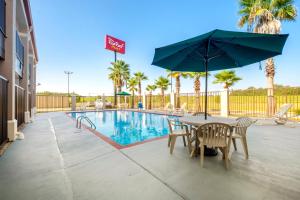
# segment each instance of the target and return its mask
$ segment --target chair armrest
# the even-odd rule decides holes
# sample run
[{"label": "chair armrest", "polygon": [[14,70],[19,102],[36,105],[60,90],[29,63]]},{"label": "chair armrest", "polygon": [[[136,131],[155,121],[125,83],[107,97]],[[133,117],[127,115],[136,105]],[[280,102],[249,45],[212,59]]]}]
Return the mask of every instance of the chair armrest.
[{"label": "chair armrest", "polygon": [[185,125],[183,124],[171,124],[174,126],[178,126],[176,127],[180,126],[181,127]]},{"label": "chair armrest", "polygon": [[172,125],[175,126],[183,126],[184,124],[182,122],[173,120],[169,120]]},{"label": "chair armrest", "polygon": [[237,126],[233,126],[233,129],[240,128],[248,128],[250,126],[241,126],[235,125]]},{"label": "chair armrest", "polygon": [[246,128],[250,127],[250,126],[258,121],[259,120],[251,120],[251,124],[250,124],[247,126],[241,126],[237,125],[233,126],[234,130],[236,128]]}]

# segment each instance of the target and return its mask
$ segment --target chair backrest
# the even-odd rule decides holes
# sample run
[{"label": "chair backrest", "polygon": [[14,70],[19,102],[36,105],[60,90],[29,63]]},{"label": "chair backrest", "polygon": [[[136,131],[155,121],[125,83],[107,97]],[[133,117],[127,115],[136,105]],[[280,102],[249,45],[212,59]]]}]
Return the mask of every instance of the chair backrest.
[{"label": "chair backrest", "polygon": [[235,133],[239,134],[240,135],[246,135],[247,129],[250,126],[258,120],[253,120],[247,117],[241,117],[236,119],[237,121],[237,126],[235,128]]},{"label": "chair backrest", "polygon": [[100,106],[98,105],[103,105],[103,103],[101,99],[97,99],[94,103],[94,104]]},{"label": "chair backrest", "polygon": [[172,135],[173,131],[173,126],[175,123],[176,122],[172,119],[167,118],[169,129],[169,130]]},{"label": "chair backrest", "polygon": [[167,103],[164,108],[166,110],[170,107],[170,103]]},{"label": "chair backrest", "polygon": [[87,107],[87,103],[82,102],[80,106],[80,110],[83,111],[85,111]]},{"label": "chair backrest", "polygon": [[175,119],[173,119],[167,118],[169,129],[171,135],[176,128],[176,130],[181,129],[183,129],[187,132],[185,133],[189,133],[188,128],[188,126]]},{"label": "chair backrest", "polygon": [[181,106],[181,110],[185,110],[186,108],[187,103],[183,103]]},{"label": "chair backrest", "polygon": [[277,113],[276,112],[275,116],[280,118],[285,116],[290,108],[294,105],[292,104],[283,104],[279,109]]},{"label": "chair backrest", "polygon": [[[196,112],[191,115],[193,116],[205,116],[205,112]],[[207,116],[211,116],[208,112],[207,115]]]},{"label": "chair backrest", "polygon": [[[209,147],[217,147],[227,145],[229,145],[231,139],[232,133],[232,127],[227,124],[219,123],[208,123],[199,127],[200,133],[203,139],[203,144],[207,145]],[[228,138],[228,134],[229,132],[229,136]]]}]

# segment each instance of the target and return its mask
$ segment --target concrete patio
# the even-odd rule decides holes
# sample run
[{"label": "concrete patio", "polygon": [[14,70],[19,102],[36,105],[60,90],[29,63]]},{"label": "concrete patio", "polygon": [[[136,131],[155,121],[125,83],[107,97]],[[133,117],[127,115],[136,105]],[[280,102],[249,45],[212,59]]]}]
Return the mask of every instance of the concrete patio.
[{"label": "concrete patio", "polygon": [[232,153],[230,170],[225,170],[223,162],[220,155],[212,158],[206,157],[204,163],[204,168],[201,168],[199,158],[189,158],[187,150],[179,139],[172,156],[169,153],[166,139],[162,139],[120,150],[116,149],[87,130],[79,130],[75,128],[75,122],[63,113],[38,114],[34,122],[25,126],[23,130],[26,139],[14,142],[0,158],[0,200],[21,200],[49,199],[53,200],[74,199],[157,199],[220,199],[224,200],[243,199],[253,199],[257,200],[264,199],[300,199],[300,125],[294,127],[270,125],[255,125],[250,128],[248,134],[248,143],[250,156],[249,160],[245,160],[241,146],[238,142],[238,151]]}]

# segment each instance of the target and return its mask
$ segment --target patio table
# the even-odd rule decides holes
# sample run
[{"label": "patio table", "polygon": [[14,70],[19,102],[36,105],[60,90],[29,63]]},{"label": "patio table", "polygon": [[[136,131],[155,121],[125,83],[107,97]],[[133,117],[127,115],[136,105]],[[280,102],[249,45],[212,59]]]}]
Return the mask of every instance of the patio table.
[{"label": "patio table", "polygon": [[[236,120],[231,118],[217,117],[212,117],[208,116],[207,120],[204,119],[204,116],[183,116],[185,117],[180,117],[178,120],[182,123],[193,126],[198,127],[204,124],[209,123],[222,123],[227,124],[233,127],[237,125],[237,124]],[[199,155],[200,151],[198,137],[198,133],[197,131],[194,139],[195,141],[195,148],[191,154],[191,156],[194,156]],[[218,152],[217,151],[217,150],[213,148],[209,148],[205,147],[205,155],[208,156],[216,156]]]}]

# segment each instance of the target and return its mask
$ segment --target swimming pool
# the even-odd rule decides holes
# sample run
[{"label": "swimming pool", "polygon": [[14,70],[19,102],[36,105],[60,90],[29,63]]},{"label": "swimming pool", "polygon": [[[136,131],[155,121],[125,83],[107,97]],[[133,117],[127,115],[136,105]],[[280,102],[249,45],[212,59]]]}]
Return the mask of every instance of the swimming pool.
[{"label": "swimming pool", "polygon": [[[128,111],[118,111],[113,110],[113,111],[90,112],[80,113],[81,112],[69,113],[72,118],[77,119],[78,116],[85,115],[94,123],[99,134],[103,135],[119,145],[124,147],[130,145],[165,136],[169,133],[167,118],[175,118],[172,116],[140,112]],[[83,122],[87,125],[89,123]]]}]

